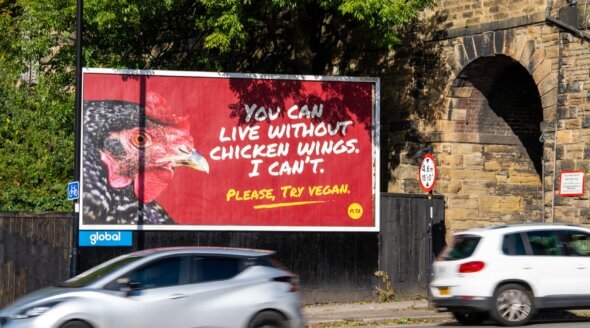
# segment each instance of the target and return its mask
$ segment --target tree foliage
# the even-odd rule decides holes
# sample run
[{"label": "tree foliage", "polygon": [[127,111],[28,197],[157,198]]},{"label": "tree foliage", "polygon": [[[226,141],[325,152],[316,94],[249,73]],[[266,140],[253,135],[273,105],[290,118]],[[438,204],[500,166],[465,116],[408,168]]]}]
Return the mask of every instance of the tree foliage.
[{"label": "tree foliage", "polygon": [[27,1],[1,1],[0,6],[0,28],[3,32],[0,42],[0,204],[2,210],[40,210],[65,209],[66,203],[63,190],[72,173],[73,126],[72,97],[68,89],[71,85],[72,77],[62,73],[56,74],[52,71],[41,73],[41,67],[50,63],[55,68],[69,66],[72,56],[64,52],[60,58],[52,58],[53,47],[57,46],[60,36],[54,28],[57,24],[70,25],[59,12],[63,12],[60,8]]},{"label": "tree foliage", "polygon": [[[86,0],[84,4],[84,66],[92,67],[134,68],[329,75],[379,75],[382,70],[378,63],[400,44],[401,36],[414,22],[420,11],[432,5],[436,0],[133,0]],[[66,183],[72,179],[74,138],[75,32],[76,0],[0,0],[0,161],[0,210],[70,210],[71,206],[66,200]]]}]

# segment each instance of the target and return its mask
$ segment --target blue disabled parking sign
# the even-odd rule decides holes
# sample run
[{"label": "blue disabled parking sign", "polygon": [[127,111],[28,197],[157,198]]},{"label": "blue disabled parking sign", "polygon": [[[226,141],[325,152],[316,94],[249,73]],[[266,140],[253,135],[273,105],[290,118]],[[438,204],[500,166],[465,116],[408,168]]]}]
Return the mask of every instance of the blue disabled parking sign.
[{"label": "blue disabled parking sign", "polygon": [[67,187],[68,195],[68,200],[75,200],[79,198],[79,182],[77,181],[72,182],[68,183],[68,189]]}]

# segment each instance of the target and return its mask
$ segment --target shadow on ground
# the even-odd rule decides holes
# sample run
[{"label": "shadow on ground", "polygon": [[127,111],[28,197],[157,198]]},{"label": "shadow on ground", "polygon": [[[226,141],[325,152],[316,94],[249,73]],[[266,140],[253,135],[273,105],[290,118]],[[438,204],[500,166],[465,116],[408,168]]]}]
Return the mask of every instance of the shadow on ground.
[{"label": "shadow on ground", "polygon": [[[544,311],[537,314],[530,324],[531,325],[537,324],[552,323],[586,322],[587,322],[590,327],[590,312],[584,311],[577,311],[573,312],[567,311]],[[438,327],[470,327],[454,321],[453,322],[443,323],[436,326]],[[482,324],[476,327],[503,327],[491,320],[487,320]]]}]

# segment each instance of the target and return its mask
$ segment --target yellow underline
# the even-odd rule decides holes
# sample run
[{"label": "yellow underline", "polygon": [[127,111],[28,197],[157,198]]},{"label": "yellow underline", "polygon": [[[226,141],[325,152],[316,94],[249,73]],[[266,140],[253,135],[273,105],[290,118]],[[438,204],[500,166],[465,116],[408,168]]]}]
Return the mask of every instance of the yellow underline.
[{"label": "yellow underline", "polygon": [[256,205],[255,204],[254,209],[264,209],[273,208],[284,207],[297,206],[313,204],[319,203],[323,203],[326,201],[304,201],[302,202],[281,203],[262,205]]}]

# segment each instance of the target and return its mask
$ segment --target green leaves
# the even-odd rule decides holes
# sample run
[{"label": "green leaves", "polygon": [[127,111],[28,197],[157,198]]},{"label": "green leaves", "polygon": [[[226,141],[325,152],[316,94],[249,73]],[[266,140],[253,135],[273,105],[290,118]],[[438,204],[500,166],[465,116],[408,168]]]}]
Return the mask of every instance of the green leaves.
[{"label": "green leaves", "polygon": [[222,53],[226,53],[232,50],[232,45],[237,47],[242,45],[247,38],[247,35],[244,30],[244,27],[240,21],[238,15],[231,13],[226,13],[218,18],[213,25],[214,31],[205,38],[205,46],[210,49],[217,49]]},{"label": "green leaves", "polygon": [[73,158],[73,122],[71,118],[73,112],[72,99],[54,95],[52,87],[42,80],[35,87],[25,86],[3,91],[7,96],[2,103],[3,113],[0,117],[0,168],[0,190],[4,191],[0,195],[0,210],[69,210],[71,206],[67,204],[63,195],[67,183],[71,178]]},{"label": "green leaves", "polygon": [[[196,2],[203,6],[204,16],[197,18],[198,22],[195,24],[205,36],[205,41],[204,45],[206,49],[213,49],[217,50],[221,53],[227,53],[235,48],[243,46],[249,37],[241,20],[248,18],[244,13],[244,9],[251,3],[248,1],[223,1],[199,0]],[[200,23],[201,19],[205,20],[206,24]]]},{"label": "green leaves", "polygon": [[375,29],[383,33],[383,44],[391,48],[399,43],[400,39],[399,36],[404,27],[415,19],[420,11],[425,9],[433,5],[436,1],[422,0],[345,0],[338,6],[338,10],[345,15],[351,15],[359,22],[367,26],[371,29]]},{"label": "green leaves", "polygon": [[[400,42],[404,33],[422,10],[434,4],[435,0],[144,0],[84,0],[84,67],[192,70],[325,75],[333,74],[352,75],[375,75],[389,68],[377,67]],[[71,205],[66,199],[66,184],[72,180],[74,143],[74,117],[76,0],[0,0],[0,142],[0,210],[71,210]]]},{"label": "green leaves", "polygon": [[64,1],[53,1],[43,2],[23,0],[13,1],[9,7],[11,11],[0,11],[0,25],[5,33],[0,41],[0,210],[71,210],[71,205],[66,202],[65,192],[67,183],[71,179],[73,158],[73,98],[71,92],[65,92],[67,86],[72,84],[72,78],[68,45],[63,32],[69,30],[69,21],[60,15],[70,4]]}]

